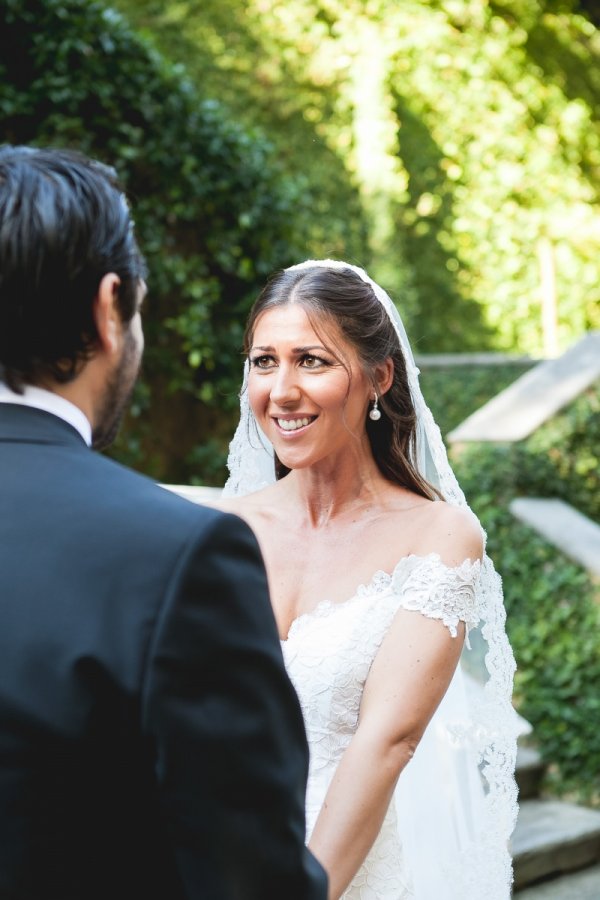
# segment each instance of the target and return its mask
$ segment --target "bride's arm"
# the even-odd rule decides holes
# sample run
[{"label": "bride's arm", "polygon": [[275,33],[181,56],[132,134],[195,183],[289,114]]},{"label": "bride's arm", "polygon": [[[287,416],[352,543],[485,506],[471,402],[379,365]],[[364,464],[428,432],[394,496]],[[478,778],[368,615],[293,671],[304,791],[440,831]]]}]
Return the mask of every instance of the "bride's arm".
[{"label": "bride's arm", "polygon": [[[410,760],[431,718],[451,681],[461,653],[465,631],[463,622],[459,623],[457,638],[453,637],[446,625],[436,619],[429,619],[419,612],[400,609],[396,615],[375,658],[364,688],[357,731],[339,764],[318,817],[309,846],[327,871],[330,879],[329,900],[338,900],[362,864],[379,832],[400,773]],[[468,557],[475,560],[481,553],[481,545],[478,537],[467,551],[447,563],[453,566]]]},{"label": "bride's arm", "polygon": [[462,627],[457,638],[451,637],[446,626],[419,613],[400,610],[375,659],[364,689],[358,728],[336,771],[315,826],[309,846],[329,874],[329,900],[338,899],[360,867],[379,832],[399,775],[410,759],[429,721],[445,692],[454,672],[462,647]]}]

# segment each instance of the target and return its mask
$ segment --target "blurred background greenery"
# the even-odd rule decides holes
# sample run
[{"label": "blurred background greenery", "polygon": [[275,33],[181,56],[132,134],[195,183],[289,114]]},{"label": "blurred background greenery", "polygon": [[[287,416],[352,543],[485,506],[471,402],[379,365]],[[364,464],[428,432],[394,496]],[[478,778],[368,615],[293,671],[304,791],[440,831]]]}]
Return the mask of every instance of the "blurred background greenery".
[{"label": "blurred background greenery", "polygon": [[[115,165],[133,202],[138,234],[150,266],[145,371],[113,456],[163,482],[223,484],[226,449],[237,416],[243,322],[253,299],[271,271],[310,256],[334,256],[362,265],[396,298],[417,354],[495,350],[540,357],[557,355],[586,331],[600,328],[600,18],[595,0],[222,0],[114,0],[111,6],[89,0],[0,0],[0,141],[73,146]],[[510,632],[519,665],[517,691],[522,712],[532,721],[560,788],[596,800],[600,797],[599,674],[597,589],[589,576],[512,519],[507,504],[517,493],[563,496],[599,522],[600,403],[597,386],[528,440],[512,446],[472,446],[454,459],[470,500],[490,533],[490,545],[505,582]],[[524,370],[526,363],[423,369],[424,391],[445,433]]]},{"label": "blurred background greenery", "polygon": [[563,0],[409,0],[396,4],[381,0],[114,0],[120,11],[86,0],[0,0],[0,133],[3,141],[71,144],[115,164],[133,200],[140,239],[151,270],[145,377],[117,451],[120,458],[162,480],[222,483],[223,459],[235,412],[240,366],[240,335],[247,308],[270,271],[311,255],[340,257],[364,265],[400,304],[416,352],[507,349],[536,355],[555,354],[588,329],[600,327],[599,245],[600,241],[600,34],[593,20],[594,4]]}]

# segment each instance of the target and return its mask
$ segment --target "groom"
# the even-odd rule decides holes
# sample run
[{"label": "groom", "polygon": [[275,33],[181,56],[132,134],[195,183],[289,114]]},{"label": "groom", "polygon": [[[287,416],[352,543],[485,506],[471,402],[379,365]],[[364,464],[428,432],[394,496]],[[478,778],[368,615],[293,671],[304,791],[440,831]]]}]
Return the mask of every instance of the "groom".
[{"label": "groom", "polygon": [[141,315],[145,272],[126,203],[109,169],[66,151],[0,148],[0,700],[0,900],[184,900],[325,900],[325,875],[304,847],[304,800],[307,754],[300,709],[284,670],[259,552],[251,532],[239,519],[192,505],[90,450],[107,444],[115,433],[138,372],[143,346]]}]

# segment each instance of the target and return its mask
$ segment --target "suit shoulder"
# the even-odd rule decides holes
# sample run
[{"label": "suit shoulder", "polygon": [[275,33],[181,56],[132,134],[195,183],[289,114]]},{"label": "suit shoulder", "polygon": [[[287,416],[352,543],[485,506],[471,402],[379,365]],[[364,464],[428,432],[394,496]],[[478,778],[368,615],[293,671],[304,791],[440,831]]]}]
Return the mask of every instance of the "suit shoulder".
[{"label": "suit shoulder", "polygon": [[131,526],[135,523],[149,530],[155,529],[165,533],[168,529],[179,528],[184,529],[204,527],[209,529],[216,526],[222,520],[230,520],[237,518],[218,509],[202,505],[183,498],[167,488],[160,485],[147,476],[130,469],[107,457],[93,453],[90,475],[91,479],[90,490],[94,496],[94,503],[112,514],[121,514]]}]

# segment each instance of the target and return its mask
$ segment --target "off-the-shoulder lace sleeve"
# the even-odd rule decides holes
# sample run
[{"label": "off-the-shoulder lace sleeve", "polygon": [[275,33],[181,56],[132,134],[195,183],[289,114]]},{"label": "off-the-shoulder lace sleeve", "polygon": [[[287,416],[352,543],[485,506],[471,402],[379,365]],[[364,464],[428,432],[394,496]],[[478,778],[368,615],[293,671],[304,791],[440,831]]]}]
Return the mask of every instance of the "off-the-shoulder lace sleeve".
[{"label": "off-the-shoulder lace sleeve", "polygon": [[468,631],[477,626],[480,620],[476,589],[480,574],[480,561],[466,560],[458,566],[450,567],[443,563],[438,554],[431,554],[425,557],[408,557],[407,565],[397,566],[392,577],[392,589],[400,600],[400,607],[407,610],[420,612],[427,617],[440,620],[449,630],[452,636],[456,638],[459,621],[464,622],[466,627],[466,643],[468,647]]}]

